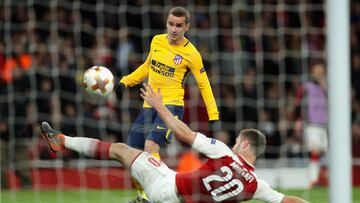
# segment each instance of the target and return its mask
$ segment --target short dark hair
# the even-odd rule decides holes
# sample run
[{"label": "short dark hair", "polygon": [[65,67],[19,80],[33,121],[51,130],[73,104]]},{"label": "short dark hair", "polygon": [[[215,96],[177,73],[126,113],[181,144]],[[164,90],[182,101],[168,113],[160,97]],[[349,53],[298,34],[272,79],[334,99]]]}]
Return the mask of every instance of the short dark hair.
[{"label": "short dark hair", "polygon": [[173,15],[177,17],[185,17],[185,20],[186,24],[189,23],[190,19],[190,15],[189,11],[186,8],[178,6],[177,7],[173,7],[169,12],[169,14]]},{"label": "short dark hair", "polygon": [[239,133],[239,137],[240,135],[243,140],[243,138],[247,139],[250,143],[251,148],[254,153],[256,156],[257,157],[264,153],[266,146],[266,137],[261,131],[254,129],[244,129]]}]

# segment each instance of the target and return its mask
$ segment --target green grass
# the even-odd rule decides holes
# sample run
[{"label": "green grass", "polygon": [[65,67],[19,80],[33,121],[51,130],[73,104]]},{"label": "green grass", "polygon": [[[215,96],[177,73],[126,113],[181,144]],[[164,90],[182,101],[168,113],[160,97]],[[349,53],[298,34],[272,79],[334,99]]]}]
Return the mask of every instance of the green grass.
[{"label": "green grass", "polygon": [[136,197],[136,191],[132,190],[76,190],[70,191],[57,191],[53,190],[49,191],[34,191],[30,190],[8,191],[1,191],[1,203],[120,203],[127,202]]},{"label": "green grass", "polygon": [[[318,187],[320,188],[316,188],[309,190],[302,189],[296,190],[278,190],[287,195],[292,195],[300,197],[312,203],[326,203],[330,202],[328,199],[328,188]],[[360,187],[356,188],[353,188],[352,195],[353,203],[360,203]],[[247,203],[259,203],[262,201],[257,201],[253,200],[251,201],[247,201]]]},{"label": "green grass", "polygon": [[[135,197],[136,192],[132,190],[85,190],[63,191],[57,191],[53,190],[49,191],[41,191],[25,190],[15,191],[1,190],[1,203],[125,203]],[[328,203],[328,192],[327,188],[317,188],[309,190],[280,190],[284,193],[290,195],[295,195],[303,198],[311,202],[318,203]],[[354,188],[353,193],[353,203],[360,203],[360,188]],[[261,201],[249,201],[246,203],[257,203]]]}]

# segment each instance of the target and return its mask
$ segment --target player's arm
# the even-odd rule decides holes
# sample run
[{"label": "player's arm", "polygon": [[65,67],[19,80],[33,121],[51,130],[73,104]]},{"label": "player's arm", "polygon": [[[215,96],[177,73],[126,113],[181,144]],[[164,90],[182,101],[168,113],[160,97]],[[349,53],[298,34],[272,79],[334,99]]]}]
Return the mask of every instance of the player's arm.
[{"label": "player's arm", "polygon": [[270,203],[281,203],[285,196],[285,195],[271,188],[268,183],[261,179],[258,179],[258,185],[253,197],[255,199]]},{"label": "player's arm", "polygon": [[143,81],[148,75],[149,71],[151,56],[151,52],[150,52],[145,62],[136,69],[135,71],[128,75],[123,77],[122,78],[119,83],[121,83],[126,87],[131,87],[136,85]]},{"label": "player's arm", "polygon": [[284,196],[284,197],[281,202],[282,203],[308,203],[308,202],[298,197],[292,196]]},{"label": "player's arm", "polygon": [[190,67],[190,69],[195,78],[200,91],[206,107],[209,119],[211,121],[219,120],[219,113],[215,99],[212,90],[209,80],[204,67],[203,66],[202,60],[201,56],[199,52],[197,52],[193,54],[192,64],[191,62],[189,69]]},{"label": "player's arm", "polygon": [[159,89],[156,93],[154,90],[149,84],[144,84],[144,88],[141,88],[141,91],[140,96],[150,105],[155,109],[156,109],[158,113],[162,119],[165,123],[171,130],[178,139],[186,143],[191,146],[195,139],[196,135],[196,133],[191,130],[187,125],[180,120],[174,117],[172,113],[163,105],[162,100],[162,96]]},{"label": "player's arm", "polygon": [[270,203],[308,203],[308,202],[300,198],[292,196],[287,196],[271,188],[268,183],[261,179],[258,179],[258,186],[256,191],[254,195],[254,199],[262,200],[263,201]]},{"label": "player's arm", "polygon": [[150,44],[150,48],[149,53],[145,62],[141,65],[134,71],[130,74],[122,78],[119,83],[120,85],[124,85],[126,87],[131,87],[136,85],[143,81],[148,75],[149,74],[149,70],[151,63],[151,55],[153,48],[153,44],[156,37],[154,37],[151,42]]}]

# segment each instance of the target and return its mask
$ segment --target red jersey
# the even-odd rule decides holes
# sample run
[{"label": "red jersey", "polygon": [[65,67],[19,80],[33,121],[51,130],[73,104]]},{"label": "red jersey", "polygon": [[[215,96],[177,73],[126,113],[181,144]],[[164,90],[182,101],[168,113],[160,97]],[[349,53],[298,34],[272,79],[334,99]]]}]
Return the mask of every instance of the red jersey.
[{"label": "red jersey", "polygon": [[192,146],[195,149],[210,158],[199,169],[190,173],[178,173],[176,176],[176,186],[180,197],[187,203],[199,203],[220,202],[233,203],[253,199],[258,199],[270,202],[281,202],[284,195],[273,190],[263,181],[257,179],[254,171],[254,167],[242,157],[234,154],[230,148],[219,140],[209,138],[199,133],[198,133]]}]

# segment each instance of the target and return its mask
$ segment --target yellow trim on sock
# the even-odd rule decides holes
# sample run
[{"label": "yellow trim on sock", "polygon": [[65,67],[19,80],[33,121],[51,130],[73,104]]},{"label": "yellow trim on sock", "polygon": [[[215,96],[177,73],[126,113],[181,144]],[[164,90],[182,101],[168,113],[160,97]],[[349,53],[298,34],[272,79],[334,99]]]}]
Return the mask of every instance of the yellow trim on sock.
[{"label": "yellow trim on sock", "polygon": [[138,181],[138,180],[131,176],[131,179],[137,191],[139,197],[140,197],[144,199],[149,200],[149,199],[142,186]]},{"label": "yellow trim on sock", "polygon": [[[168,129],[165,136],[166,138],[167,140],[170,134],[171,134],[171,130],[169,129]],[[178,116],[173,116],[177,119],[178,119]],[[169,142],[170,144],[170,141]]]},{"label": "yellow trim on sock", "polygon": [[152,153],[150,154],[159,160],[161,160],[159,152],[154,152]]},{"label": "yellow trim on sock", "polygon": [[138,191],[138,194],[140,197],[149,201],[149,199],[147,195],[143,189],[142,191]]},{"label": "yellow trim on sock", "polygon": [[[171,134],[171,130],[169,129],[168,129],[165,136],[166,138],[167,140],[170,134]],[[170,142],[170,141],[169,140],[169,142]]]}]

